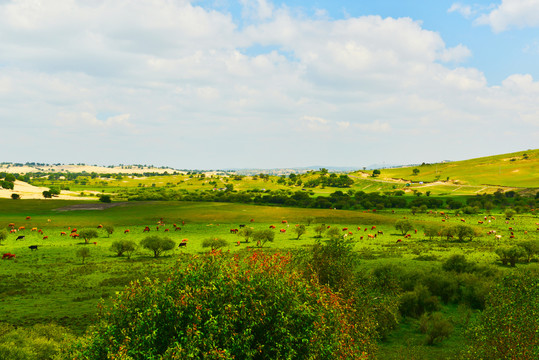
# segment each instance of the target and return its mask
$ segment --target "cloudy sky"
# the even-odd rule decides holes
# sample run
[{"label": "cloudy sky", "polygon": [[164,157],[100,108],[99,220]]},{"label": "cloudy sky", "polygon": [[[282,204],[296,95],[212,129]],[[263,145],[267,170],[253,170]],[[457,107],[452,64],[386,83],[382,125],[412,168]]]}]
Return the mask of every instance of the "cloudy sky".
[{"label": "cloudy sky", "polygon": [[303,166],[367,166],[371,164],[404,164],[462,159],[539,148],[539,0],[448,1],[402,0],[106,0],[0,0],[0,123],[2,130],[0,161],[104,164],[149,164],[191,169],[263,168]]}]

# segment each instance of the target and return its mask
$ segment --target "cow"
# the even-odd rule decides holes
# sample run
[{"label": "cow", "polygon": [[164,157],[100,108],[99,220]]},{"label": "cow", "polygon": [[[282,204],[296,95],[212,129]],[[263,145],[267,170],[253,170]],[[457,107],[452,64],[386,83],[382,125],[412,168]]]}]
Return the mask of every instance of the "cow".
[{"label": "cow", "polygon": [[236,246],[240,246],[241,242],[240,244],[240,241],[237,241],[236,244]]},{"label": "cow", "polygon": [[497,240],[501,239],[502,236],[500,235],[495,235],[495,239]]},{"label": "cow", "polygon": [[483,224],[485,222],[481,221],[478,221],[478,224]]},{"label": "cow", "polygon": [[395,242],[397,243],[402,242],[402,239],[399,239]]},{"label": "cow", "polygon": [[380,229],[377,233],[380,235],[383,235],[383,231],[381,230]]},{"label": "cow", "polygon": [[16,240],[21,240],[25,238],[25,236],[23,235],[21,235],[17,237]]},{"label": "cow", "polygon": [[230,233],[236,234],[239,230],[237,229],[230,229]]},{"label": "cow", "polygon": [[285,233],[286,231],[286,229],[280,229],[280,233]]},{"label": "cow", "polygon": [[178,247],[186,247],[187,246],[187,242],[184,242],[180,243]]},{"label": "cow", "polygon": [[76,233],[77,232],[77,228],[73,228],[71,231],[71,233]]},{"label": "cow", "polygon": [[169,232],[169,229],[167,228],[163,231],[165,232]]},{"label": "cow", "polygon": [[33,227],[32,229],[31,227],[31,231],[37,231],[38,230],[37,227]]},{"label": "cow", "polygon": [[61,232],[60,235],[63,236],[67,235],[66,232]]},{"label": "cow", "polygon": [[270,229],[274,229],[277,228],[273,225],[270,225],[269,227]]},{"label": "cow", "polygon": [[245,226],[245,224],[241,224],[240,223],[239,228],[244,228]]},{"label": "cow", "polygon": [[286,224],[287,222],[287,220],[282,220],[282,224]]},{"label": "cow", "polygon": [[254,222],[254,219],[250,219],[250,222]]},{"label": "cow", "polygon": [[79,234],[75,234],[77,233],[69,235],[74,238],[78,238],[79,236]]},{"label": "cow", "polygon": [[17,229],[20,231],[25,230],[25,227],[23,226],[21,226]]},{"label": "cow", "polygon": [[30,248],[29,249],[33,251],[34,250],[38,250],[38,245],[32,245],[28,247]]},{"label": "cow", "polygon": [[376,235],[370,234],[368,234],[368,238],[373,239],[377,236]]},{"label": "cow", "polygon": [[372,226],[371,229],[372,230],[376,229],[376,226]]},{"label": "cow", "polygon": [[44,236],[43,239],[44,240],[48,239],[48,236]]},{"label": "cow", "polygon": [[16,229],[12,229],[11,228],[10,233],[15,233],[18,231]]},{"label": "cow", "polygon": [[31,218],[32,217],[28,216],[27,215],[26,220],[30,220]]},{"label": "cow", "polygon": [[360,231],[361,229],[361,227],[357,227],[357,230]]},{"label": "cow", "polygon": [[43,230],[42,229],[38,229],[38,231],[36,231],[40,234],[43,234]]},{"label": "cow", "polygon": [[181,231],[181,228],[179,227],[175,227],[175,231]]},{"label": "cow", "polygon": [[467,221],[463,218],[461,218],[460,220],[461,222],[465,222]]},{"label": "cow", "polygon": [[8,226],[11,227],[15,227],[15,224],[13,223],[9,223]]},{"label": "cow", "polygon": [[6,259],[6,257],[9,261],[10,260],[16,257],[16,255],[11,253],[4,253],[2,259]]},{"label": "cow", "polygon": [[96,227],[99,229],[103,228],[103,224],[102,226],[101,224]]},{"label": "cow", "polygon": [[348,228],[343,228],[342,231],[348,231]]},{"label": "cow", "polygon": [[143,231],[143,233],[146,232],[150,232],[150,228],[147,226],[146,226]]}]

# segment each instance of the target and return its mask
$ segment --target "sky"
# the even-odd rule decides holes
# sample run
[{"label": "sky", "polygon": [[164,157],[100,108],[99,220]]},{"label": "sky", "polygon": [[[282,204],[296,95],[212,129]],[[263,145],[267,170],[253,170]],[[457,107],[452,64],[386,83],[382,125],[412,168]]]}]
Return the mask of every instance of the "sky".
[{"label": "sky", "polygon": [[465,159],[539,148],[539,0],[450,1],[398,0],[113,0],[0,0],[0,162],[82,163],[102,165],[141,164],[187,169],[273,168],[312,166],[334,166],[363,167],[373,164],[392,165]]}]

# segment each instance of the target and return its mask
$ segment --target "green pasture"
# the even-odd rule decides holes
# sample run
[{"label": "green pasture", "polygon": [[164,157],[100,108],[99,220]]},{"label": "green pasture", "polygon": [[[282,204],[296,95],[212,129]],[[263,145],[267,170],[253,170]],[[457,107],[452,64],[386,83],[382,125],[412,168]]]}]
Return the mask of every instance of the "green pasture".
[{"label": "green pasture", "polygon": [[[53,322],[63,325],[80,334],[95,320],[96,306],[102,298],[106,303],[133,280],[147,277],[165,279],[171,266],[187,254],[200,254],[210,250],[201,246],[204,239],[216,237],[226,240],[228,244],[222,251],[243,252],[259,249],[253,241],[246,243],[243,238],[229,232],[241,224],[256,229],[268,229],[272,224],[276,227],[274,241],[266,243],[260,250],[285,252],[307,249],[317,241],[327,238],[317,239],[314,227],[321,223],[337,228],[354,240],[354,248],[361,259],[358,270],[367,272],[381,264],[399,265],[407,269],[434,269],[453,254],[461,254],[474,263],[492,266],[504,271],[510,270],[501,266],[494,251],[497,247],[538,238],[539,219],[532,215],[518,215],[512,220],[506,220],[502,214],[494,214],[485,221],[484,214],[457,216],[451,213],[447,219],[435,211],[414,215],[409,210],[357,211],[271,207],[224,203],[168,202],[139,202],[117,203],[101,210],[81,210],[76,207],[105,206],[99,202],[48,200],[0,200],[0,228],[7,228],[9,223],[14,223],[16,228],[24,226],[25,230],[12,234],[0,245],[0,253],[16,253],[15,260],[1,260],[2,281],[0,285],[0,301],[4,310],[3,321],[19,326]],[[124,239],[132,240],[138,244],[147,234],[142,232],[145,226],[150,226],[150,235],[168,236],[178,244],[187,238],[187,247],[175,248],[156,260],[150,251],[138,247],[130,259],[116,256],[110,249],[112,242]],[[447,241],[436,237],[432,241],[424,236],[423,229],[429,225],[456,225],[464,222],[478,230],[479,236],[469,242]],[[415,320],[407,319],[381,346],[380,355],[407,351],[407,340],[419,345],[423,336],[417,334]],[[415,348],[417,358],[438,359],[437,355],[450,349],[456,353],[464,333],[458,332],[445,344],[431,349],[424,347]],[[61,235],[62,231],[69,234],[72,228],[98,230],[100,236],[85,245],[83,240]],[[405,218],[413,222],[414,228],[409,239],[405,239],[395,228],[395,222]],[[297,240],[294,231],[296,224],[306,224],[307,232]],[[90,249],[90,256],[83,262],[76,252],[83,247]],[[96,227],[101,224],[114,226],[114,233],[110,235]],[[455,308],[443,308],[449,315],[457,317]],[[503,237],[499,240],[486,233],[492,230]],[[29,245],[38,245],[38,250],[29,250]],[[24,240],[15,240],[18,235],[25,235]],[[43,235],[30,229],[42,229]],[[515,235],[515,239],[510,239],[511,228]],[[157,228],[160,219],[166,224]],[[182,229],[176,232],[173,223]]]},{"label": "green pasture", "polygon": [[[539,188],[539,149],[513,153],[453,162],[433,164],[427,164],[418,166],[398,168],[382,169],[380,177],[391,179],[402,179],[413,182],[432,182],[437,180],[444,181],[448,180],[454,184],[471,185],[477,186],[482,185],[513,187],[522,188],[522,187]],[[413,169],[419,169],[419,174],[414,175]]]}]

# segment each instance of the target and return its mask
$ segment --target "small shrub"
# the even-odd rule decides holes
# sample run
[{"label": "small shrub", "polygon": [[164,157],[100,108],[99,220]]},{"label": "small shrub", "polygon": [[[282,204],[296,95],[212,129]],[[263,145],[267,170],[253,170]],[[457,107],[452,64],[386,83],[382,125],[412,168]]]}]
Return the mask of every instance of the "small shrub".
[{"label": "small shrub", "polygon": [[401,295],[399,309],[400,313],[404,316],[418,317],[426,311],[435,311],[439,309],[439,301],[437,297],[432,295],[429,290],[425,285],[420,284],[416,284],[413,291],[407,292]]},{"label": "small shrub", "polygon": [[465,272],[469,272],[473,271],[474,265],[467,261],[464,255],[455,254],[451,256],[445,261],[444,261],[442,265],[442,269],[446,271],[453,271],[459,273]]},{"label": "small shrub", "polygon": [[213,249],[218,249],[224,247],[228,245],[227,241],[223,239],[215,237],[211,237],[213,238],[208,238],[203,240],[202,243],[202,247],[207,248],[207,247],[211,247]]},{"label": "small shrub", "polygon": [[161,237],[156,235],[148,236],[141,241],[140,244],[143,248],[149,250],[153,252],[155,258],[157,258],[165,252],[174,249],[176,245],[174,241],[167,237]]},{"label": "small shrub", "polygon": [[437,340],[441,341],[446,338],[449,337],[453,330],[453,326],[449,320],[444,318],[443,314],[439,312],[433,312],[435,313],[426,314],[426,313],[422,315],[419,321],[419,331],[427,335],[427,336],[425,341],[427,345],[433,345]]},{"label": "small shrub", "polygon": [[111,246],[111,251],[115,252],[117,257],[121,257],[124,253],[128,255],[128,258],[130,258],[132,253],[136,250],[136,245],[134,241],[128,240],[120,240],[118,241],[114,241]]}]

